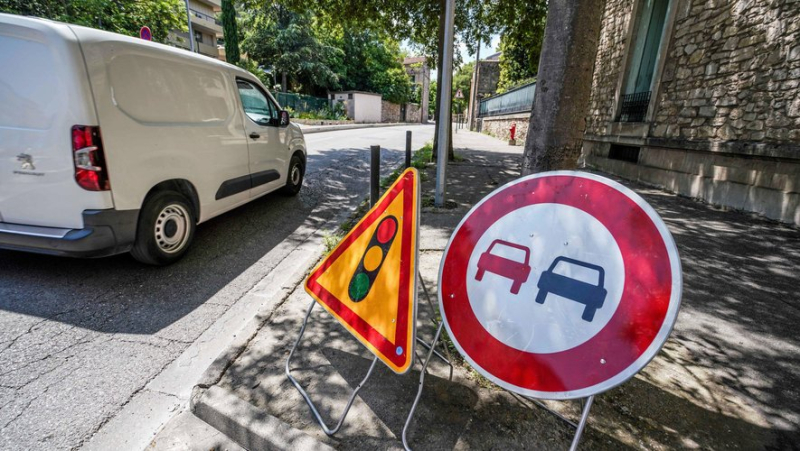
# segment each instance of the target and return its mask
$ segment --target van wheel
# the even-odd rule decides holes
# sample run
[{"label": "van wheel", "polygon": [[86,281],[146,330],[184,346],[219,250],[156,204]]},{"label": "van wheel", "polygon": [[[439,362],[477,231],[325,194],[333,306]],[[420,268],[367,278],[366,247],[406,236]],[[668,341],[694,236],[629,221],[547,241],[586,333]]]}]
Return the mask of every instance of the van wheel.
[{"label": "van wheel", "polygon": [[136,239],[131,253],[134,258],[142,263],[161,266],[173,263],[180,259],[186,252],[193,238],[196,225],[195,216],[188,200],[180,194],[169,191],[163,191],[155,194],[146,200],[139,217]]},{"label": "van wheel", "polygon": [[304,177],[304,167],[302,159],[296,155],[291,158],[289,168],[286,185],[282,188],[281,193],[288,196],[294,196],[298,194],[301,188]]}]

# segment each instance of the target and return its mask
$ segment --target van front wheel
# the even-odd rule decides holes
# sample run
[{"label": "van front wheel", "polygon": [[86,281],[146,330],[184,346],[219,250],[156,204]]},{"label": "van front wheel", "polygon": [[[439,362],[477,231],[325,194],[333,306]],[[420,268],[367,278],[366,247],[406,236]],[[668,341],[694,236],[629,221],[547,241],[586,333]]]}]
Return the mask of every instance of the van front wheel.
[{"label": "van front wheel", "polygon": [[282,188],[281,192],[285,195],[290,196],[294,196],[299,193],[300,189],[301,189],[304,177],[304,165],[302,159],[297,155],[293,155],[290,161],[288,172],[286,185]]},{"label": "van front wheel", "polygon": [[193,238],[196,225],[195,216],[188,200],[180,194],[168,191],[162,191],[153,195],[146,200],[140,214],[137,230],[136,240],[131,251],[132,256],[142,263],[154,265],[168,265],[180,259],[186,252]]}]

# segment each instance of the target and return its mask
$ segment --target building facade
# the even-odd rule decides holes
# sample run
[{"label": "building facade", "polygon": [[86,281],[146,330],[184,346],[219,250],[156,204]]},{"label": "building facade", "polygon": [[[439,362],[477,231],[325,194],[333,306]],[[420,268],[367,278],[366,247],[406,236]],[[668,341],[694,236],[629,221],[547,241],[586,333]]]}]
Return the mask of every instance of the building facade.
[{"label": "building facade", "polygon": [[480,101],[485,98],[493,95],[497,93],[500,71],[499,63],[501,53],[496,53],[477,62],[473,74],[471,82],[470,95],[467,114],[467,121],[471,130],[475,130],[479,127],[477,121]]},{"label": "building facade", "polygon": [[409,57],[404,59],[403,64],[412,84],[414,89],[420,91],[420,111],[421,109],[420,120],[421,123],[428,123],[429,100],[430,92],[430,68],[425,57]]},{"label": "building facade", "polygon": [[[225,61],[224,47],[221,43],[224,38],[223,33],[222,22],[216,17],[221,10],[221,0],[188,0],[189,10],[189,17],[192,27],[192,38],[195,42],[195,52]],[[191,49],[189,32],[170,32],[169,39],[174,45],[187,49]]]},{"label": "building facade", "polygon": [[800,3],[796,0],[606,0],[586,122],[582,156],[586,165],[725,207],[753,212],[787,223],[800,225]]}]

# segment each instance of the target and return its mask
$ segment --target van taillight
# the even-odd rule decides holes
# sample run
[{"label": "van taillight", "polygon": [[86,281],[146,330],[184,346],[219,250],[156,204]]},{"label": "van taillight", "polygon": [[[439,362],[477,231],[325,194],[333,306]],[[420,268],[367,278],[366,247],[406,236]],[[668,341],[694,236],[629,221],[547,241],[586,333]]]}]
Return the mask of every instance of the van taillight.
[{"label": "van taillight", "polygon": [[83,188],[92,191],[102,191],[110,189],[107,171],[103,153],[103,149],[99,126],[90,126],[76,125],[72,127],[72,144],[73,150],[76,182]]}]

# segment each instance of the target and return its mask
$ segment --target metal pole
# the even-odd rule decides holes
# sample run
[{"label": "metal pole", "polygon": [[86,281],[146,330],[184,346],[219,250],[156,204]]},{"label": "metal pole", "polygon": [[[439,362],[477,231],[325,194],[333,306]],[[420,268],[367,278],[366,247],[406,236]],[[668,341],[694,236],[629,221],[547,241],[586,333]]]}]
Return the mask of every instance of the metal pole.
[{"label": "metal pole", "polygon": [[570,451],[576,451],[589,416],[589,412],[593,403],[594,395],[587,397],[583,410],[580,421],[577,427],[577,430],[570,447]]},{"label": "metal pole", "polygon": [[374,144],[371,148],[370,169],[371,173],[370,178],[370,207],[374,207],[378,200],[379,196],[379,187],[380,179],[379,181],[380,161],[380,146]]},{"label": "metal pole", "polygon": [[193,32],[193,28],[191,22],[191,15],[189,7],[189,0],[185,0],[186,10],[187,14],[188,32],[189,34],[190,48],[192,52],[196,52],[195,46],[196,48]]},{"label": "metal pole", "polygon": [[405,159],[405,167],[410,169],[411,165],[411,149],[412,135],[412,131],[408,130],[407,132],[406,130],[406,143],[405,152],[406,150]]},{"label": "metal pole", "polygon": [[455,0],[447,0],[445,12],[445,29],[443,57],[439,70],[442,70],[442,86],[438,87],[438,93],[441,97],[439,116],[437,120],[438,133],[437,150],[437,173],[434,202],[436,207],[443,207],[445,202],[445,194],[446,184],[445,179],[449,145],[449,130],[451,118],[451,99],[454,31],[454,18]]}]

